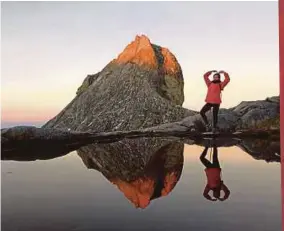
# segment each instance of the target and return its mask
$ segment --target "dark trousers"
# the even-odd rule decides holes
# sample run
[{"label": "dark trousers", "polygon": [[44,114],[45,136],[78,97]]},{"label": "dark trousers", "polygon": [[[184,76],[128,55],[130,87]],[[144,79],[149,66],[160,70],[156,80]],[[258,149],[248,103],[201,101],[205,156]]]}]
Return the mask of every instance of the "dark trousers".
[{"label": "dark trousers", "polygon": [[205,113],[211,109],[213,106],[213,127],[217,127],[216,126],[218,122],[218,114],[220,106],[220,104],[214,104],[206,103],[201,110],[200,113],[206,125],[208,124],[208,120]]},{"label": "dark trousers", "polygon": [[205,158],[207,154],[208,148],[209,147],[205,147],[205,148],[200,157],[200,160],[206,168],[220,168],[220,166],[218,158],[218,153],[217,148],[215,145],[213,148],[213,162],[211,163],[210,161]]}]

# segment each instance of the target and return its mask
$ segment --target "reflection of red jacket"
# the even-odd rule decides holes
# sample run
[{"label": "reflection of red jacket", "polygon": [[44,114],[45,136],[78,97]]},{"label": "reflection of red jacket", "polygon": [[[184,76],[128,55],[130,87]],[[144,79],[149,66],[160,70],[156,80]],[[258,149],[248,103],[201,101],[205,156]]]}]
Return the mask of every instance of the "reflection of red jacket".
[{"label": "reflection of red jacket", "polygon": [[222,102],[221,99],[221,90],[223,90],[225,86],[229,83],[230,79],[228,74],[226,73],[224,73],[225,79],[223,82],[219,83],[214,83],[209,80],[209,77],[211,73],[209,72],[204,75],[204,79],[208,88],[207,96],[206,97],[205,102],[208,103],[215,104],[219,104]]},{"label": "reflection of red jacket", "polygon": [[220,186],[221,186],[221,168],[206,168],[205,170],[207,178],[207,185],[208,185],[210,189],[216,188]]}]

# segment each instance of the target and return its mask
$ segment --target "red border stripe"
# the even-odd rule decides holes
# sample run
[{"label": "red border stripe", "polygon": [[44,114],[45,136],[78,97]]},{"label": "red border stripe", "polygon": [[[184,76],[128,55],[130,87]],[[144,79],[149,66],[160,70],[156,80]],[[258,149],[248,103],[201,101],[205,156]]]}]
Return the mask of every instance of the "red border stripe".
[{"label": "red border stripe", "polygon": [[[280,138],[281,150],[281,157],[283,157],[284,153],[284,111],[283,113],[284,105],[284,0],[279,0],[279,49],[280,79],[280,126],[281,134]],[[281,158],[281,174],[282,202],[282,230],[284,231],[284,180],[284,169],[283,165],[284,161],[284,158]]]}]

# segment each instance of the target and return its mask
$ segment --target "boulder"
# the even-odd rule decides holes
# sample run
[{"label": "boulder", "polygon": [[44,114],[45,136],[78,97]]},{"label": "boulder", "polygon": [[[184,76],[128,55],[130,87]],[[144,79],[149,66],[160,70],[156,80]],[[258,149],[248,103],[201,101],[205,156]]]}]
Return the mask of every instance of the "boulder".
[{"label": "boulder", "polygon": [[232,109],[233,112],[237,114],[240,118],[240,120],[238,124],[237,129],[253,129],[257,128],[260,124],[269,119],[278,117],[280,112],[280,109],[279,102],[275,101],[275,97],[273,101],[263,100],[253,101],[241,102],[239,105]]}]

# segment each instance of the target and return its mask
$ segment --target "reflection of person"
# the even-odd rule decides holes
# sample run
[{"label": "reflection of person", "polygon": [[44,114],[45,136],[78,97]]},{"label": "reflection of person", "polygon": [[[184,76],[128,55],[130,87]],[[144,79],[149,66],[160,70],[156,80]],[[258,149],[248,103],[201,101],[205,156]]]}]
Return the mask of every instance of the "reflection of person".
[{"label": "reflection of person", "polygon": [[[205,170],[207,178],[207,184],[204,190],[203,195],[206,199],[213,201],[216,201],[217,199],[221,201],[228,199],[230,192],[229,190],[224,183],[221,178],[221,170],[218,158],[218,153],[216,145],[214,145],[213,148],[213,160],[212,164],[208,159],[205,158],[207,154],[208,150],[208,146],[207,148],[206,146],[200,157],[200,160],[206,168]],[[212,197],[208,194],[212,190],[213,192],[213,196],[216,198],[210,198]],[[221,198],[221,191],[224,191],[224,195],[225,194],[223,198]]]},{"label": "reflection of person", "polygon": [[[206,103],[201,110],[200,113],[206,126],[206,131],[210,131],[210,125],[207,118],[205,114],[208,111],[213,107],[213,126],[212,131],[215,132],[217,128],[218,117],[218,113],[221,102],[221,92],[228,83],[229,83],[230,79],[229,75],[227,72],[223,71],[218,72],[213,70],[214,71],[208,71],[208,72],[204,74],[204,79],[206,84],[208,88],[207,95],[205,101]],[[213,72],[217,72],[213,75],[213,81],[209,81],[209,77]],[[221,75],[219,74],[224,74],[226,80],[222,81],[221,80]]]}]

